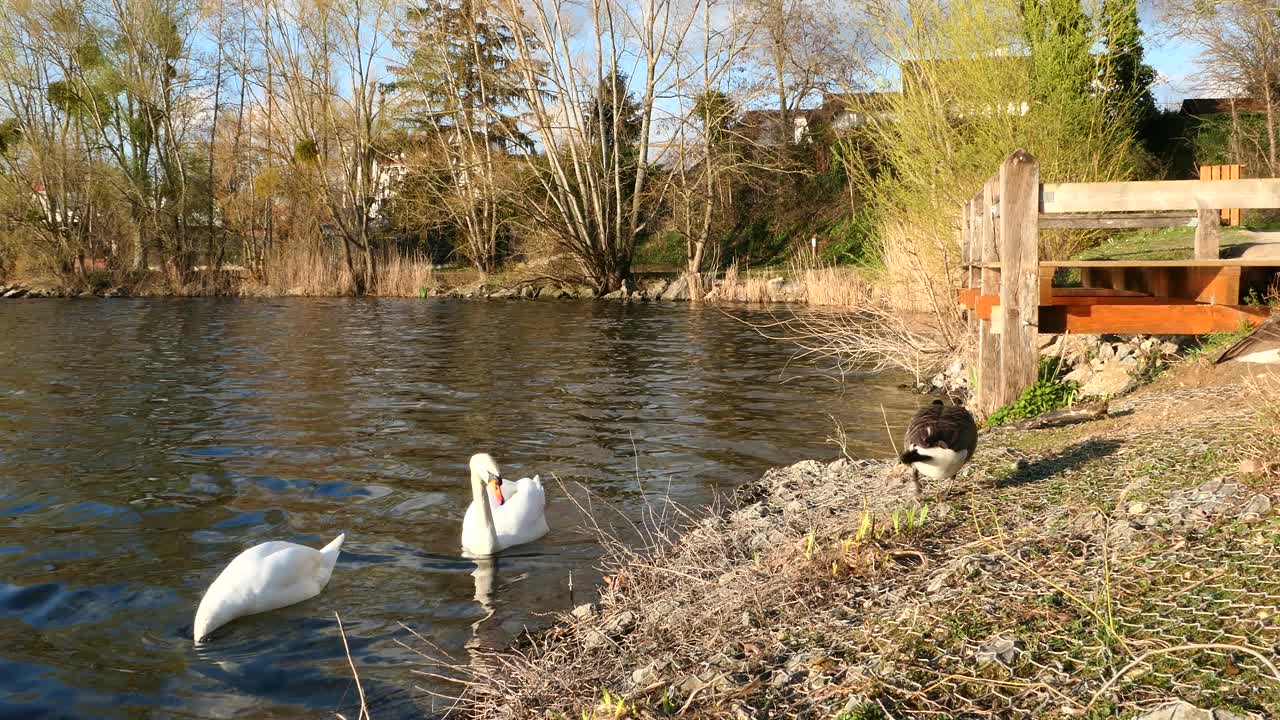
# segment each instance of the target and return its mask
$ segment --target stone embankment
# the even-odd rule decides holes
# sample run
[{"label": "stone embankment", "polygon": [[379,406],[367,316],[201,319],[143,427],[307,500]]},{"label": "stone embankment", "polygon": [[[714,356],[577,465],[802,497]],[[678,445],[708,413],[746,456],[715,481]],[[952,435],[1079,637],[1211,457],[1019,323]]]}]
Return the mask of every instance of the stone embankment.
[{"label": "stone embankment", "polygon": [[29,286],[14,284],[0,283],[0,299],[72,298],[70,297],[87,298],[93,297],[110,298],[129,297],[130,293],[125,287],[108,287],[96,292],[84,291],[78,292],[65,289],[45,286]]},{"label": "stone embankment", "polygon": [[[1116,397],[1131,391],[1184,356],[1198,341],[1195,336],[1160,336],[1041,335],[1040,340],[1041,357],[1061,363],[1064,382],[1077,383],[1080,397]],[[963,396],[969,392],[970,379],[968,366],[958,359],[922,384],[921,391],[940,392]]]}]

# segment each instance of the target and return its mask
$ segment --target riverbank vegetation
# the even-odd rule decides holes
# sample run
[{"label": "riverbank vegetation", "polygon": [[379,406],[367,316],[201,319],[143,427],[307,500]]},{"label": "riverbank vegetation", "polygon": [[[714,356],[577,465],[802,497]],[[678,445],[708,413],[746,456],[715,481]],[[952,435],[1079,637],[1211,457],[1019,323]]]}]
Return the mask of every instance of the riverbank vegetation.
[{"label": "riverbank vegetation", "polygon": [[911,498],[903,478],[886,462],[844,458],[777,469],[738,491],[729,506],[698,519],[655,508],[652,517],[681,518],[682,528],[651,528],[654,546],[640,553],[617,544],[601,598],[507,651],[473,649],[468,659],[433,668],[461,680],[453,713],[472,718],[737,718],[741,717],[918,718],[940,717],[1137,718],[1173,700],[1256,719],[1280,714],[1280,672],[1275,663],[1277,579],[1271,570],[1280,519],[1274,508],[1280,488],[1276,416],[1280,403],[1275,373],[1191,358],[1136,394],[1113,401],[1107,418],[1048,430],[984,430],[975,459],[949,495],[927,487],[924,498]]},{"label": "riverbank vegetation", "polygon": [[[939,302],[956,276],[955,213],[961,202],[1013,147],[1025,147],[1039,158],[1047,181],[1130,178],[1182,172],[1164,146],[1182,143],[1182,125],[1160,139],[1150,88],[1134,3],[1045,0],[1035,3],[845,3],[814,0],[609,0],[583,7],[501,0],[387,0],[280,4],[264,0],[20,0],[0,20],[0,276],[85,290],[122,285],[175,293],[423,294],[433,269],[450,262],[487,277],[547,277],[610,294],[645,269],[687,274],[692,297],[764,297],[759,288],[722,282],[726,272],[827,273],[834,264],[857,268],[858,280],[834,292],[809,292],[837,303],[866,302],[861,285],[875,285],[879,300],[951,319]],[[1224,135],[1237,150],[1247,133],[1268,126],[1256,112]],[[1068,253],[1097,238],[1075,234],[1051,239],[1049,253]]]}]

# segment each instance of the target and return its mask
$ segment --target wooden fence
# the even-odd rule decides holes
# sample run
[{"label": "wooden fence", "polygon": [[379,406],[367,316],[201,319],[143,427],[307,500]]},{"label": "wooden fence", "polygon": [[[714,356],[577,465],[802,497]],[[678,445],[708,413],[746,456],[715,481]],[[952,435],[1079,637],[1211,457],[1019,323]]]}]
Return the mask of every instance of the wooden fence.
[{"label": "wooden fence", "polygon": [[[1239,164],[1225,165],[1199,166],[1199,180],[1204,181],[1229,180],[1241,179],[1244,166]],[[1241,224],[1241,208],[1225,208],[1220,210],[1220,219],[1222,223],[1229,226],[1236,227]]]},{"label": "wooden fence", "polygon": [[[1247,179],[1041,184],[1037,160],[1024,150],[1010,155],[974,198],[965,204],[962,215],[961,242],[966,274],[960,296],[977,339],[976,398],[979,409],[987,413],[1016,400],[1037,378],[1039,333],[1197,334],[1237,328],[1241,322],[1259,323],[1270,311],[1241,304],[1241,297],[1249,288],[1266,287],[1280,269],[1280,260],[1219,260],[1218,224],[1221,208],[1280,208],[1280,179]],[[1192,261],[1041,261],[1039,251],[1040,228],[1131,228],[1184,226],[1197,225]],[[1064,271],[1078,271],[1079,287],[1059,287]]]}]

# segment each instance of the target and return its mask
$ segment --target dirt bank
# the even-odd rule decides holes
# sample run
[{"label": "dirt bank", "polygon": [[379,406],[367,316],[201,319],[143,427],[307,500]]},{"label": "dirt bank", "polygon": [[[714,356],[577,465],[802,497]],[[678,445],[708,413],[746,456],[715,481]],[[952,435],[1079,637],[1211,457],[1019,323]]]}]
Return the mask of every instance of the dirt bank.
[{"label": "dirt bank", "polygon": [[1280,717],[1280,615],[1279,466],[1267,464],[1280,450],[1275,411],[1280,405],[1280,380],[1208,374],[1187,388],[1170,379],[1113,404],[1111,418],[1062,429],[984,432],[976,459],[945,498],[928,486],[919,505],[887,463],[861,460],[809,461],[773,471],[738,492],[731,506],[694,524],[687,533],[645,555],[621,556],[599,600],[509,651],[477,654],[461,672],[473,679],[456,714],[482,718],[961,718],[1135,717],[1173,699],[1259,717]]}]

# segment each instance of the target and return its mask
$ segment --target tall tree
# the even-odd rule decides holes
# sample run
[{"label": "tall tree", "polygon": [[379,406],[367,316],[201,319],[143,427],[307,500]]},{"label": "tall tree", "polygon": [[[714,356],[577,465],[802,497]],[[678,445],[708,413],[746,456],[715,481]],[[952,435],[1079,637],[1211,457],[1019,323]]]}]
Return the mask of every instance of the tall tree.
[{"label": "tall tree", "polygon": [[1137,0],[1104,0],[1101,13],[1104,34],[1100,74],[1108,120],[1129,123],[1140,133],[1155,115],[1155,103],[1152,89],[1155,79],[1155,71],[1144,62],[1143,35],[1139,22]]},{"label": "tall tree", "polygon": [[402,120],[414,135],[406,145],[418,151],[407,153],[405,182],[399,188],[400,204],[413,217],[450,226],[456,231],[458,249],[483,273],[494,270],[499,259],[499,248],[509,231],[510,200],[509,183],[513,163],[509,153],[533,151],[533,142],[521,131],[518,115],[522,105],[524,79],[515,66],[517,39],[508,24],[483,0],[432,0],[410,7],[406,14],[406,29],[395,40],[407,61],[394,69],[396,80],[394,85],[405,112]]},{"label": "tall tree", "polygon": [[1176,33],[1198,44],[1202,51],[1197,62],[1205,78],[1214,84],[1220,93],[1255,98],[1264,105],[1265,138],[1259,140],[1268,172],[1274,177],[1280,170],[1277,123],[1280,119],[1280,26],[1276,3],[1272,0],[1163,0],[1163,14]]}]

